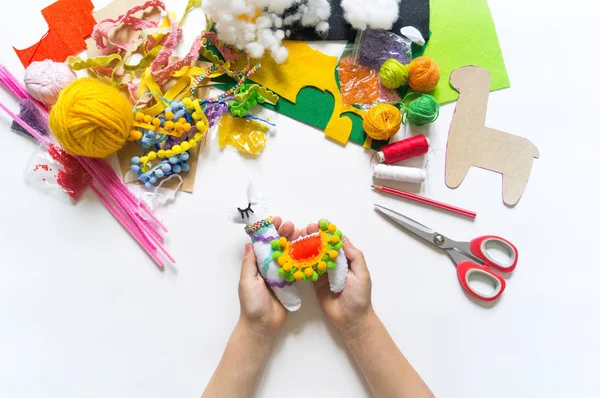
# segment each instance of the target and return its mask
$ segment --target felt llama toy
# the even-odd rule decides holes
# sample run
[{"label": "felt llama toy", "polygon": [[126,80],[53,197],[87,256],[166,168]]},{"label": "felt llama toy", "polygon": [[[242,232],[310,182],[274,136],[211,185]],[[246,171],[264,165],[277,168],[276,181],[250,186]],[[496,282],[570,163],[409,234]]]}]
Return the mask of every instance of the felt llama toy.
[{"label": "felt llama toy", "polygon": [[253,245],[261,275],[273,290],[282,305],[290,311],[297,311],[301,305],[301,300],[295,284],[296,280],[315,281],[326,272],[329,278],[330,290],[335,293],[341,292],[345,287],[348,270],[348,264],[343,250],[342,233],[336,226],[325,221],[320,222],[319,231],[310,235],[291,241],[279,236],[269,212],[265,198],[255,188],[250,182],[247,192],[247,196],[240,199],[236,205],[231,209],[230,217],[233,222],[246,225],[245,231],[249,235]]}]

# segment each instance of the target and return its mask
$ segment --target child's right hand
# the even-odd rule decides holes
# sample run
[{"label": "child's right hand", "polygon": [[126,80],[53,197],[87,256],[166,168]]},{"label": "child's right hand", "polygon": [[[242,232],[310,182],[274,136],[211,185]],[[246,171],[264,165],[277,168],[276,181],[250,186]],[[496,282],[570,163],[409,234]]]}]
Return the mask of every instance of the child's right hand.
[{"label": "child's right hand", "polygon": [[326,274],[319,278],[314,285],[319,301],[325,313],[346,338],[351,338],[353,334],[358,333],[374,314],[371,302],[371,295],[372,285],[370,276],[363,253],[352,245],[349,238],[343,237],[343,249],[349,263],[349,271],[345,288],[341,293],[334,293],[330,291],[328,278]]}]

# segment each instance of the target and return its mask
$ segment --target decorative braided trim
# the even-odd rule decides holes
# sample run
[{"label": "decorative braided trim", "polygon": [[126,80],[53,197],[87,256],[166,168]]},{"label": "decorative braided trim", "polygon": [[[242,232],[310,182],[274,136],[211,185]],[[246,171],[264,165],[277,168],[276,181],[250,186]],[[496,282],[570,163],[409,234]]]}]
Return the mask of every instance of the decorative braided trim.
[{"label": "decorative braided trim", "polygon": [[261,228],[272,225],[273,223],[273,218],[270,216],[266,218],[253,224],[249,225],[245,228],[246,233],[250,235],[251,234],[255,233],[257,231]]}]

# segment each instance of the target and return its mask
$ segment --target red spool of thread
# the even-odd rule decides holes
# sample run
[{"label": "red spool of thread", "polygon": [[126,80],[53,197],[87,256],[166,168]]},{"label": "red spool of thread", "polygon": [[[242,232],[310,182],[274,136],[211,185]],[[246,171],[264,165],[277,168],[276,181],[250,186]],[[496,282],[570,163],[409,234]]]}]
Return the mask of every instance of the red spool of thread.
[{"label": "red spool of thread", "polygon": [[382,147],[377,153],[377,158],[380,163],[391,164],[407,159],[427,153],[429,149],[429,141],[423,134],[408,138]]}]

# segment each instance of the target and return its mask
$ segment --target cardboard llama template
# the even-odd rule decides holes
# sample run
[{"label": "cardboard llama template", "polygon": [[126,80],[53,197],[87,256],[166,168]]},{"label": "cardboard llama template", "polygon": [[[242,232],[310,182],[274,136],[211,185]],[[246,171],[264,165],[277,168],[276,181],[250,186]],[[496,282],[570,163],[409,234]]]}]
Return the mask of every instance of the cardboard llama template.
[{"label": "cardboard llama template", "polygon": [[515,205],[522,196],[530,174],[534,158],[539,158],[539,151],[536,146],[527,139],[485,126],[486,115],[491,79],[491,75],[486,69],[475,66],[466,66],[453,71],[450,77],[450,84],[459,92],[459,96],[449,133],[447,146],[445,179],[447,187],[456,188],[461,184],[472,166],[478,167],[503,174],[502,190],[504,202],[508,205]]}]

